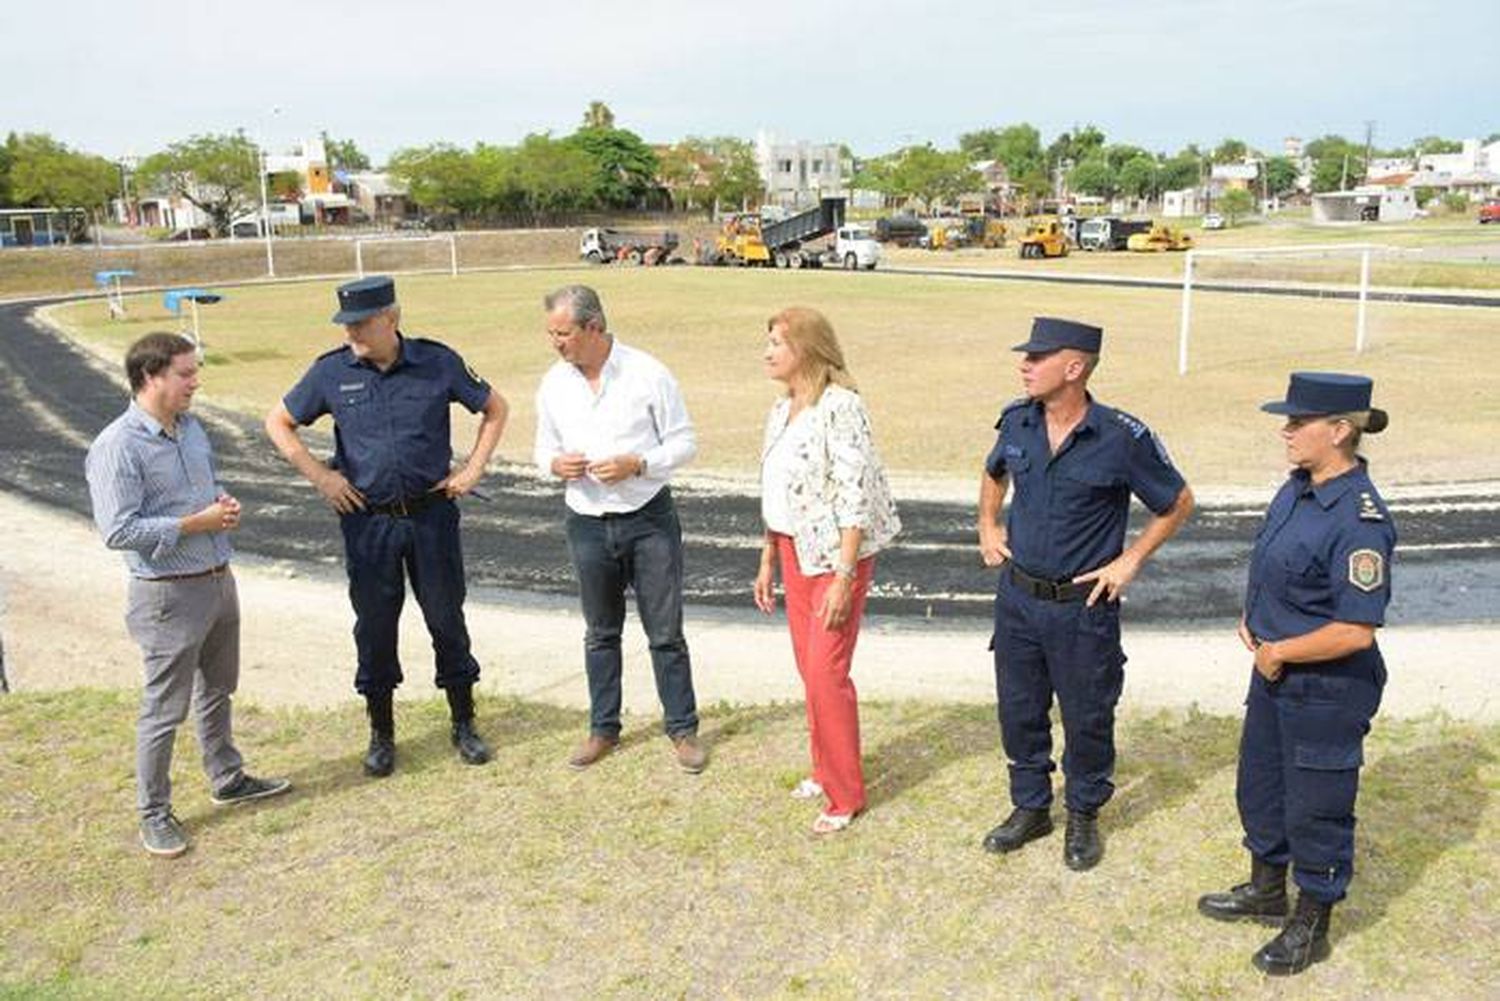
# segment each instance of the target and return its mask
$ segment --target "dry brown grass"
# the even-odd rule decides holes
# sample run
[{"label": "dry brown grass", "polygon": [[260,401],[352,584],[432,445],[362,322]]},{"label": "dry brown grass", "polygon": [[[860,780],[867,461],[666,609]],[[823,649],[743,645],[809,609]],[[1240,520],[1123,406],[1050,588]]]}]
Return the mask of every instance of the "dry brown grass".
[{"label": "dry brown grass", "polygon": [[[1291,369],[1355,370],[1375,376],[1378,402],[1394,415],[1390,431],[1366,443],[1380,483],[1500,478],[1492,437],[1500,417],[1500,398],[1475,346],[1492,340],[1496,319],[1491,310],[1373,304],[1368,350],[1353,354],[1354,304],[1214,294],[1197,296],[1190,375],[1176,376],[1179,296],[1171,292],[864,274],[685,269],[600,269],[403,278],[399,282],[407,330],[444,339],[459,349],[511,401],[513,417],[500,451],[506,459],[529,462],[536,381],[554,358],[543,335],[540,298],[546,290],[569,280],[598,286],[619,336],[658,355],[678,374],[700,433],[699,469],[750,475],[756,469],[762,419],[775,393],[759,363],[766,317],[789,303],[815,304],[832,318],[876,420],[878,441],[891,466],[906,475],[966,480],[976,475],[1000,407],[1019,392],[1011,345],[1023,339],[1033,315],[1054,313],[1099,323],[1107,328],[1105,358],[1093,385],[1099,398],[1136,414],[1160,433],[1192,482],[1201,485],[1267,485],[1281,477],[1276,423],[1256,407],[1281,392]],[[315,355],[338,344],[341,332],[328,322],[335,299],[329,282],[228,290],[226,301],[203,312],[210,361],[204,393],[211,401],[261,414],[286,391]],[[110,323],[97,301],[60,307],[54,315],[110,358],[140,333],[174,323],[154,296],[132,300],[130,320]],[[467,424],[455,435],[465,446],[472,433]]]}]

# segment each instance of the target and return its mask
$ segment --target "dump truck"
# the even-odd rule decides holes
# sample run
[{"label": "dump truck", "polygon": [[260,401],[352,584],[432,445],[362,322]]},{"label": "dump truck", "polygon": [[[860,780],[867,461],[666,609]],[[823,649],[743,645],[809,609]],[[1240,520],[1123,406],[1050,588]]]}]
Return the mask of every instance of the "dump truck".
[{"label": "dump truck", "polygon": [[1064,227],[1057,217],[1040,217],[1029,222],[1026,232],[1018,242],[1018,255],[1025,259],[1061,257],[1068,256],[1069,244]]},{"label": "dump truck", "polygon": [[580,239],[579,252],[581,258],[592,263],[599,264],[615,261],[650,265],[665,264],[679,244],[678,235],[673,231],[630,232],[604,228],[592,228],[585,231]]},{"label": "dump truck", "polygon": [[899,247],[912,247],[921,245],[923,241],[929,237],[928,227],[913,215],[898,215],[876,219],[875,232],[876,239],[883,243],[894,243]]},{"label": "dump truck", "polygon": [[1078,244],[1082,249],[1092,251],[1116,251],[1126,249],[1130,237],[1138,233],[1148,232],[1153,224],[1148,220],[1128,220],[1110,216],[1086,219],[1082,221],[1079,228]]},{"label": "dump truck", "polygon": [[[769,221],[760,213],[739,213],[726,220],[713,248],[704,250],[700,264],[798,268],[836,265],[851,269],[873,269],[879,261],[879,248],[873,234],[862,226],[844,224],[844,198],[824,197],[818,206],[777,221]],[[832,236],[832,244],[822,247],[813,246],[814,242]]]},{"label": "dump truck", "polygon": [[1127,244],[1128,250],[1138,252],[1184,251],[1193,248],[1193,238],[1176,227],[1160,222],[1153,224],[1146,232],[1137,233],[1129,237]]}]

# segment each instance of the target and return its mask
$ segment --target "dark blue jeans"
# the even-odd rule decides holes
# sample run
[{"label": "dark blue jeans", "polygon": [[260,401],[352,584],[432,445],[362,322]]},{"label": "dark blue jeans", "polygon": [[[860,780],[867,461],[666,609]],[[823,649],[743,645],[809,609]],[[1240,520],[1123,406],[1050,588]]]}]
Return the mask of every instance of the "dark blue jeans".
[{"label": "dark blue jeans", "polygon": [[362,696],[393,691],[404,679],[397,653],[398,624],[405,597],[408,576],[432,640],[436,665],[436,684],[442,688],[475,684],[481,669],[472,654],[463,609],[466,587],[459,533],[459,510],[455,503],[444,499],[406,517],[360,512],[341,516],[350,596],[356,618],[354,633],[358,656],[355,688]]},{"label": "dark blue jeans", "polygon": [[590,727],[593,734],[614,738],[621,733],[621,643],[627,586],[634,591],[638,613],[648,640],[658,695],[663,707],[666,732],[672,737],[696,732],[698,723],[688,647],[683,634],[683,555],[681,526],[668,488],[664,487],[650,502],[632,513],[589,517],[569,511],[566,522],[568,546],[577,576],[586,628],[584,646],[591,705]]}]

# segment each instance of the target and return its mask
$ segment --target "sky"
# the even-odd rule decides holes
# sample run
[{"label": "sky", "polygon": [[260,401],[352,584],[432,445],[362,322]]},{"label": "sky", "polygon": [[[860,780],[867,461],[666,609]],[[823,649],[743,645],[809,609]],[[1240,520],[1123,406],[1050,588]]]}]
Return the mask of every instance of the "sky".
[{"label": "sky", "polygon": [[242,130],[275,152],[322,131],[353,140],[378,163],[396,149],[433,142],[514,144],[531,132],[573,132],[590,100],[605,101],[622,127],[655,144],[700,134],[846,143],[862,157],[925,141],[950,149],[963,132],[1026,121],[1040,128],[1044,142],[1077,125],[1094,123],[1109,139],[1165,152],[1235,137],[1275,154],[1286,137],[1337,133],[1360,141],[1372,121],[1376,147],[1404,145],[1419,136],[1484,137],[1500,131],[1494,52],[1500,37],[1500,1],[1450,0],[1433,7],[1387,0],[1054,0],[1050,2],[781,0],[605,0],[520,4],[502,0],[359,0],[337,4],[160,0],[5,0],[0,6],[0,131],[46,132],[73,147],[109,157],[144,156],[188,135]]}]

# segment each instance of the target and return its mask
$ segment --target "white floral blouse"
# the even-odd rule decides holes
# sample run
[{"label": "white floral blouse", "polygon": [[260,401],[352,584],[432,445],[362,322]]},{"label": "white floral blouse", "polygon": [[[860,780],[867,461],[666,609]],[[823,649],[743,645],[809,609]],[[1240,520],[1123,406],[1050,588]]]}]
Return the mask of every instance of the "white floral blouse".
[{"label": "white floral blouse", "polygon": [[[869,418],[859,394],[832,384],[825,389],[816,405],[801,418],[810,425],[799,435],[787,464],[785,508],[791,514],[793,540],[802,574],[813,575],[834,572],[840,560],[840,530],[856,526],[862,529],[859,559],[885,549],[902,528],[882,464],[875,450]],[[774,405],[767,419],[762,451],[762,462],[787,428],[791,400],[784,397]]]}]

